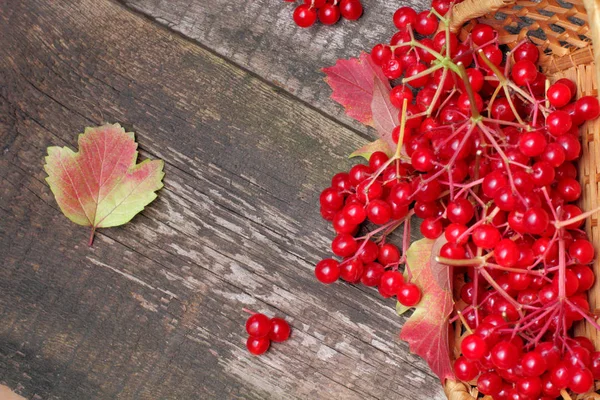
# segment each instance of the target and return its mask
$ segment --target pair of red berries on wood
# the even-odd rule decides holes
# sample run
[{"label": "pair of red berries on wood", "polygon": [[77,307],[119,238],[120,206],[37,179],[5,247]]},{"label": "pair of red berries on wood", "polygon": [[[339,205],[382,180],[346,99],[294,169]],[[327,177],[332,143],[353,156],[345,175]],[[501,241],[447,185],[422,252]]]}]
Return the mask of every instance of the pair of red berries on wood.
[{"label": "pair of red berries on wood", "polygon": [[338,22],[341,17],[350,20],[357,20],[363,14],[363,8],[360,0],[334,0],[331,2],[327,0],[304,0],[304,4],[297,7],[294,12],[293,17],[294,22],[300,27],[305,28],[312,26],[318,18],[320,22],[326,25],[332,25]]},{"label": "pair of red berries on wood", "polygon": [[288,323],[284,320],[280,318],[270,318],[263,314],[257,313],[250,316],[246,322],[246,330],[249,335],[246,344],[247,349],[251,354],[260,355],[266,352],[270,346],[271,341],[278,342],[286,341],[290,335],[291,329]]}]

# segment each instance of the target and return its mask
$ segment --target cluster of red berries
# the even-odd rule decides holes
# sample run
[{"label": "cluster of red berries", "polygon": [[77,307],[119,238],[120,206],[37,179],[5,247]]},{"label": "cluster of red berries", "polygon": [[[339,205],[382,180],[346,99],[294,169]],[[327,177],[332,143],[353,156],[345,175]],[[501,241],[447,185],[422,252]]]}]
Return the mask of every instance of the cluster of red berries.
[{"label": "cluster of red berries", "polygon": [[355,20],[359,19],[363,12],[363,8],[360,0],[304,0],[304,4],[300,5],[294,10],[293,17],[294,22],[300,27],[305,28],[312,26],[318,20],[325,25],[332,25],[338,22],[341,17],[350,20]]},{"label": "cluster of red berries", "polygon": [[[320,261],[315,268],[316,278],[323,283],[330,284],[341,278],[350,283],[361,283],[367,286],[377,287],[381,295],[386,298],[394,296],[404,305],[410,307],[416,305],[421,297],[421,292],[415,284],[405,281],[398,268],[402,261],[400,251],[394,244],[385,242],[386,231],[393,231],[395,223],[401,222],[409,212],[408,205],[398,203],[395,196],[391,193],[397,172],[394,168],[388,168],[382,176],[383,180],[372,180],[373,173],[389,160],[388,156],[381,152],[376,152],[370,159],[369,165],[358,164],[351,168],[349,172],[340,172],[333,177],[331,186],[323,191],[320,196],[321,214],[325,220],[331,221],[337,235],[331,243],[332,253],[344,259],[340,262],[330,258]],[[367,222],[382,226],[358,238],[359,226]],[[382,234],[379,241],[374,240],[377,234]]]},{"label": "cluster of red berries", "polygon": [[[584,220],[598,209],[585,212],[576,204],[582,194],[575,164],[581,153],[579,126],[600,116],[598,98],[586,95],[576,100],[576,84],[563,78],[546,89],[547,77],[538,69],[539,49],[526,40],[507,52],[498,43],[498,34],[490,25],[478,24],[462,42],[443,20],[452,3],[435,0],[432,9],[420,13],[403,6],[393,15],[397,30],[389,44],[376,44],[370,55],[389,80],[404,79],[390,91],[390,101],[399,111],[400,124],[391,134],[398,147],[393,157],[377,151],[370,157],[368,165],[356,165],[347,173],[336,174],[319,199],[323,218],[332,222],[337,235],[331,245],[334,254],[344,259],[340,262],[330,259],[319,262],[314,273],[321,282],[331,283],[341,276],[344,280],[378,287],[383,296],[396,294],[401,303],[411,288],[407,305],[415,305],[420,297],[419,289],[405,282],[396,268],[405,261],[411,215],[421,218],[420,230],[424,237],[441,241],[437,262],[454,268],[454,276],[464,281],[451,322],[460,319],[470,333],[461,343],[462,356],[455,361],[455,376],[464,381],[476,380],[479,392],[497,399],[554,399],[565,389],[581,394],[591,389],[594,379],[600,379],[600,355],[588,339],[572,336],[572,323],[585,319],[600,330],[586,297],[596,277],[589,265],[594,259],[594,249],[582,227]],[[404,225],[403,251],[385,241],[387,234]],[[378,227],[359,237],[360,225],[369,222]]]},{"label": "cluster of red berries", "polygon": [[251,315],[246,322],[246,330],[249,336],[246,343],[246,346],[249,352],[254,355],[260,355],[266,352],[270,346],[271,341],[276,342],[281,342],[285,341],[289,338],[291,330],[290,326],[284,319],[278,318],[270,318],[263,314],[256,313]]}]

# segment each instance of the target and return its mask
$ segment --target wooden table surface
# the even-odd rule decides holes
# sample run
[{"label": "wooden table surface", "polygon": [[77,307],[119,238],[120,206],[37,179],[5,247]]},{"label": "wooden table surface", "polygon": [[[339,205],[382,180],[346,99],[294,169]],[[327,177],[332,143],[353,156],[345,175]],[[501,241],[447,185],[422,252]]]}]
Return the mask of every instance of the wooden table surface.
[{"label": "wooden table surface", "polygon": [[[411,354],[397,336],[405,319],[395,315],[393,299],[383,300],[374,290],[341,283],[325,287],[312,276],[315,262],[328,255],[332,231],[318,214],[318,196],[334,173],[351,167],[347,154],[374,137],[372,131],[346,117],[333,101],[320,69],[343,57],[352,57],[393,35],[391,16],[400,3],[381,0],[364,0],[366,14],[357,22],[342,22],[333,27],[297,28],[290,18],[294,5],[277,0],[5,0],[0,1],[0,322],[0,383],[31,399],[444,399],[439,382],[421,359]],[[87,246],[88,230],[65,219],[45,182],[44,159],[48,145],[76,146],[77,133],[104,122],[118,122],[137,134],[142,156],[164,159],[166,176],[157,200],[124,227],[100,230],[92,247]],[[245,350],[244,308],[285,317],[294,326],[291,339],[258,358]]]}]

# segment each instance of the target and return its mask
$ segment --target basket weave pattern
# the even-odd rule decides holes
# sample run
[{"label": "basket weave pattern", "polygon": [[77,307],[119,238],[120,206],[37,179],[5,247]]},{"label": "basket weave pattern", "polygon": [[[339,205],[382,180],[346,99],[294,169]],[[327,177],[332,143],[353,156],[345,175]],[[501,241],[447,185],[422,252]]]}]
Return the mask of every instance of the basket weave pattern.
[{"label": "basket weave pattern", "polygon": [[[567,78],[575,81],[578,89],[577,97],[589,95],[598,96],[599,72],[596,68],[595,55],[600,63],[600,0],[570,0],[565,2],[554,0],[543,0],[539,2],[506,0],[466,0],[453,7],[450,29],[458,33],[461,40],[466,37],[477,22],[489,24],[499,32],[499,43],[513,48],[527,37],[540,48],[540,66],[551,83],[561,78]],[[600,206],[600,120],[586,122],[580,129],[582,148],[582,156],[579,162],[579,175],[583,191],[581,203],[582,210],[590,210]],[[478,398],[479,394],[473,385],[457,382],[446,382],[445,392],[449,400],[469,400]],[[599,215],[586,220],[585,229],[591,240],[595,245],[597,257],[593,266],[596,277],[600,277],[600,239]],[[600,332],[584,321],[575,327],[576,333],[590,338],[600,350]],[[600,315],[600,283],[598,278],[589,293],[590,308],[595,314]],[[454,357],[459,356],[460,343],[465,334],[461,332],[461,325],[455,325],[455,335],[451,344],[455,351]],[[595,393],[572,397],[577,400],[600,399],[600,395]],[[455,282],[456,294],[464,282]],[[597,381],[595,388],[600,390],[600,383]],[[484,400],[494,400],[489,396],[484,396]]]}]

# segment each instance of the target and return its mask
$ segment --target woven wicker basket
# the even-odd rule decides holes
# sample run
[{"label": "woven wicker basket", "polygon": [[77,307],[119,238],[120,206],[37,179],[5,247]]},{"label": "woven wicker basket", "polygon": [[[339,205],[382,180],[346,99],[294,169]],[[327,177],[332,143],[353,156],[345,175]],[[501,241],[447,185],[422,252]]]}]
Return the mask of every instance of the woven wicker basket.
[{"label": "woven wicker basket", "polygon": [[[597,84],[600,80],[600,71],[597,70],[595,60],[600,58],[600,0],[569,0],[560,3],[556,0],[542,0],[538,2],[516,0],[466,0],[453,7],[450,22],[450,29],[458,34],[463,40],[477,22],[485,23],[494,27],[499,33],[499,42],[512,48],[527,37],[540,48],[540,66],[551,82],[565,77],[575,81],[578,89],[577,96],[598,95]],[[585,123],[581,128],[582,156],[579,166],[580,180],[583,188],[582,209],[589,210],[598,207],[600,199],[600,120]],[[447,398],[453,400],[470,400],[480,397],[475,386],[468,383],[446,381],[445,388]],[[600,254],[600,237],[598,217],[594,217],[586,222],[585,228],[596,248],[596,254]],[[587,323],[581,323],[575,328],[578,335],[588,336],[600,350],[600,333]],[[591,310],[596,314],[600,314],[600,279],[597,279],[594,286],[590,291],[589,301]],[[454,357],[458,357],[461,334],[460,325],[456,325],[451,348],[455,349]],[[600,399],[600,394],[590,393],[571,397],[578,400]],[[597,257],[593,266],[596,276],[600,278],[600,257]],[[455,294],[460,288],[461,282],[455,282]],[[484,400],[492,400],[492,396],[484,396]],[[600,384],[596,382],[596,390],[600,388]],[[569,395],[565,393],[563,397],[568,399]]]}]

